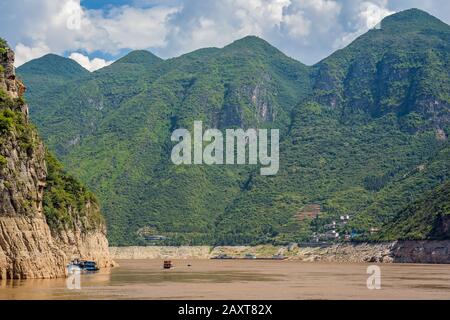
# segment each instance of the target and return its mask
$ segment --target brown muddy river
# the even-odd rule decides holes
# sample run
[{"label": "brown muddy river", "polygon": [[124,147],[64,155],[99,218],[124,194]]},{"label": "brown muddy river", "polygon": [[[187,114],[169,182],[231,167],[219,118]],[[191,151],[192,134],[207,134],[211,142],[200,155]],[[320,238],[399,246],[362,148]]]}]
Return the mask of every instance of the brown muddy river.
[{"label": "brown muddy river", "polygon": [[0,280],[0,299],[354,299],[450,299],[450,265],[407,265],[403,264],[381,265],[381,290],[369,290],[366,283],[369,276],[366,272],[369,264],[306,263],[297,261],[215,260],[174,260],[175,269],[163,270],[161,260],[118,260],[119,266],[109,270],[104,270],[95,274],[83,274],[80,279],[81,289],[68,290],[65,279],[41,280]]}]

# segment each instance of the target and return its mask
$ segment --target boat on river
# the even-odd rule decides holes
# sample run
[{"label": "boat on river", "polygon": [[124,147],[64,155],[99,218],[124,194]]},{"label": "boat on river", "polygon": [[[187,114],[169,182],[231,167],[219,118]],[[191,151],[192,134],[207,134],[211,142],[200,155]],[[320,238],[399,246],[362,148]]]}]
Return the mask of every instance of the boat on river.
[{"label": "boat on river", "polygon": [[80,268],[81,271],[90,272],[95,272],[99,271],[99,269],[95,261],[83,260],[76,259],[70,262],[68,267],[76,267]]},{"label": "boat on river", "polygon": [[165,260],[163,264],[163,268],[166,269],[170,269],[174,267],[172,263],[173,262],[169,260]]}]

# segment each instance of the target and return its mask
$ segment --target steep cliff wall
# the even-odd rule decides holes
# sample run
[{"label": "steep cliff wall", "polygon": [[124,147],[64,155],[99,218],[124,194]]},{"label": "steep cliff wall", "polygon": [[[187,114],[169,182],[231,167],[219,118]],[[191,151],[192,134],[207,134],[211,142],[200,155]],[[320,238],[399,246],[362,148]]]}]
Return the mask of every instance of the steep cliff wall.
[{"label": "steep cliff wall", "polygon": [[15,78],[14,59],[14,52],[3,46],[0,50],[0,278],[50,278],[64,276],[66,272],[66,265],[71,259],[76,258],[95,260],[102,267],[110,266],[112,262],[109,256],[108,244],[105,234],[105,225],[94,197],[78,182],[64,172],[61,166],[46,150],[36,131],[28,119],[28,108],[22,98],[25,86]]}]

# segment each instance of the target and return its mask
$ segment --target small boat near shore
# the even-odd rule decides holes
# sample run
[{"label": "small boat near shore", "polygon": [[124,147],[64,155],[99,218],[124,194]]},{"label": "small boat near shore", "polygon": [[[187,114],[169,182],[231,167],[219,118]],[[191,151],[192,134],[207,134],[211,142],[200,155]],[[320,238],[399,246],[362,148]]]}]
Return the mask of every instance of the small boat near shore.
[{"label": "small boat near shore", "polygon": [[99,269],[95,261],[81,260],[75,259],[69,263],[68,267],[78,267],[81,271],[88,272],[95,272],[99,271]]}]

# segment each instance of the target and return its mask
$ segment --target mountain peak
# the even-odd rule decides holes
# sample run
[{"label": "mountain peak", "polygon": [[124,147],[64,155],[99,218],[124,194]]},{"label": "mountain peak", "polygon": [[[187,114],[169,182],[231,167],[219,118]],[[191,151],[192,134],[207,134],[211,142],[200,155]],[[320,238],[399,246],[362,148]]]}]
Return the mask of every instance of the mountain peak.
[{"label": "mountain peak", "polygon": [[230,44],[224,47],[225,48],[259,48],[273,48],[275,49],[272,45],[263,39],[257,36],[251,35],[250,35],[243,38],[236,40]]},{"label": "mountain peak", "polygon": [[254,55],[254,54],[267,57],[286,57],[286,55],[278,49],[265,40],[257,36],[250,35],[243,38],[237,40],[226,46],[222,50],[225,52],[239,53],[242,54],[242,53]]},{"label": "mountain peak", "polygon": [[114,64],[121,63],[125,63],[146,64],[151,64],[162,61],[164,60],[162,59],[150,52],[146,50],[134,50],[129,53],[115,62]]},{"label": "mountain peak", "polygon": [[437,18],[433,16],[426,12],[419,9],[414,8],[410,9],[396,13],[387,17],[382,20],[381,25],[382,29],[387,30],[400,30],[403,32],[423,30],[429,29],[440,30],[447,29],[449,26]]},{"label": "mountain peak", "polygon": [[24,64],[18,68],[18,72],[22,74],[25,73],[41,74],[54,75],[65,75],[69,77],[76,77],[88,74],[90,73],[80,65],[74,60],[57,55],[53,54],[47,54],[41,57],[30,61]]}]

